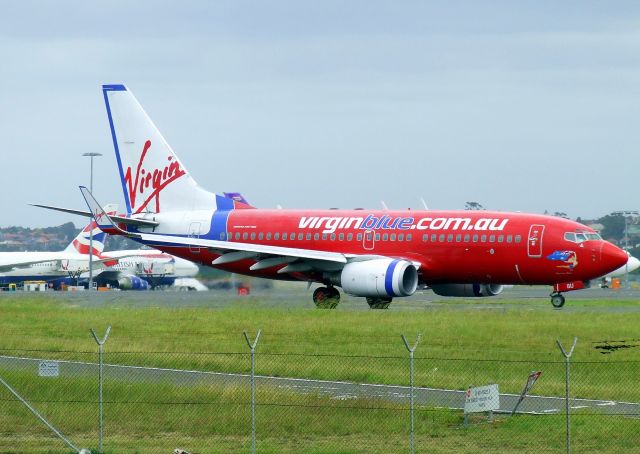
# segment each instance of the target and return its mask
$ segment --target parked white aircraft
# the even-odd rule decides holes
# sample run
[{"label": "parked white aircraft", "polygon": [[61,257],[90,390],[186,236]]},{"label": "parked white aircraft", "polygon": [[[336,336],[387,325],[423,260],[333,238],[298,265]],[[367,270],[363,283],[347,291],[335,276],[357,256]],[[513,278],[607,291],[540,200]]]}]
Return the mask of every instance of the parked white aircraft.
[{"label": "parked white aircraft", "polygon": [[629,255],[627,263],[619,268],[603,276],[601,284],[602,287],[607,287],[611,280],[611,278],[621,277],[636,270],[636,269],[640,268],[640,260],[627,252],[628,256]]},{"label": "parked white aircraft", "polygon": [[103,266],[104,260],[99,257],[103,251],[106,234],[97,228],[95,222],[90,222],[69,245],[65,250],[57,252],[0,252],[0,284],[19,283],[30,280],[38,280],[53,281],[70,277],[88,271],[88,258],[90,238],[90,228],[93,228],[93,246],[94,264],[97,268]]},{"label": "parked white aircraft", "polygon": [[[99,285],[109,284],[124,289],[146,289],[152,286],[173,284],[176,278],[193,277],[198,273],[198,267],[191,262],[153,249],[109,251],[104,253],[106,234],[97,228],[96,224],[92,220],[68,246],[64,251],[54,252],[0,252],[0,285],[35,280],[51,282],[55,288],[62,283],[74,283],[86,281],[88,277],[89,261],[90,228],[93,228],[93,257],[95,280]],[[115,213],[115,206],[107,206],[105,210]]]},{"label": "parked white aircraft", "polygon": [[[172,285],[177,278],[187,278],[194,277],[200,269],[193,262],[153,249],[139,249],[102,252],[101,257],[116,259],[117,263],[104,262],[108,267],[96,274],[94,280],[100,285],[110,284],[125,290],[142,290],[161,285]],[[86,278],[83,273],[82,278]]]}]

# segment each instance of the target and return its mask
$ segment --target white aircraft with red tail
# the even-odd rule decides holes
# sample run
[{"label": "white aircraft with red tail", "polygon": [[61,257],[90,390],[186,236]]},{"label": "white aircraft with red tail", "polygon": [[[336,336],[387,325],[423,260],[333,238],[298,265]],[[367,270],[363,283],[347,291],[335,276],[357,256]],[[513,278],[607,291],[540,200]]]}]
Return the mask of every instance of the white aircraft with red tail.
[{"label": "white aircraft with red tail", "polygon": [[130,91],[123,85],[103,85],[103,93],[127,211],[123,216],[108,216],[85,187],[80,189],[101,229],[110,234],[127,236],[139,242],[201,264],[251,276],[323,284],[313,292],[314,302],[321,307],[329,300],[335,305],[340,298],[339,287],[349,294],[366,298],[371,308],[387,308],[394,297],[410,297],[420,286],[429,286],[438,295],[470,297],[492,296],[500,293],[504,284],[523,285],[544,284],[552,286],[551,303],[558,308],[564,304],[563,292],[584,288],[592,280],[626,264],[628,254],[602,238],[589,227],[566,219],[533,214],[480,211],[305,210],[259,209],[237,200],[209,192],[197,184]]}]

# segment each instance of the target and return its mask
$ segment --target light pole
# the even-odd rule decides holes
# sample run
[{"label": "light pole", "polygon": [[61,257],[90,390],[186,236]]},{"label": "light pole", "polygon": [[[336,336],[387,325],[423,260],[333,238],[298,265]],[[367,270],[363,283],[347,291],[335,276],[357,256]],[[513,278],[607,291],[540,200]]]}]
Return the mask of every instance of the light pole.
[{"label": "light pole", "polygon": [[[631,216],[638,216],[640,213],[635,210],[626,210],[622,211],[617,211],[612,213],[612,215],[624,216],[625,225],[624,232],[624,244],[625,242],[624,248],[627,254],[629,249],[628,240],[629,240],[628,235],[628,218]],[[625,265],[625,288],[629,288],[628,261]]]},{"label": "light pole", "polygon": [[[93,218],[90,221],[90,232],[89,257],[89,291],[93,290],[93,269],[92,265],[93,257],[92,249],[93,237]],[[93,163],[94,157],[102,156],[102,153],[91,152],[85,153],[81,156],[90,157],[90,192],[93,193]]]}]

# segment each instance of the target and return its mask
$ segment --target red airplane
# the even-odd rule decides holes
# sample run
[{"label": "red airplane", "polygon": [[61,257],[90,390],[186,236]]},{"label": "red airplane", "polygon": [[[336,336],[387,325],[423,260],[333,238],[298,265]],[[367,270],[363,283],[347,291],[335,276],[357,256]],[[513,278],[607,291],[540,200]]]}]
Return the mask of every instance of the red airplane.
[{"label": "red airplane", "polygon": [[552,285],[551,303],[560,308],[565,302],[562,292],[585,288],[589,282],[624,265],[629,257],[624,251],[604,240],[591,228],[566,219],[541,215],[484,211],[430,211],[310,210],[256,209],[238,197],[216,195],[201,188],[193,179],[132,94],[124,85],[103,85],[103,92],[127,210],[123,216],[108,216],[86,188],[80,187],[92,213],[64,210],[95,217],[102,230],[110,234],[124,235],[142,243],[194,262],[236,273],[264,278],[322,283],[313,293],[313,302],[322,307],[330,300],[334,306],[340,299],[339,286],[348,294],[365,297],[371,308],[387,308],[394,297],[410,296],[419,288],[428,286],[437,294],[445,296],[484,297],[499,294],[505,285]]}]

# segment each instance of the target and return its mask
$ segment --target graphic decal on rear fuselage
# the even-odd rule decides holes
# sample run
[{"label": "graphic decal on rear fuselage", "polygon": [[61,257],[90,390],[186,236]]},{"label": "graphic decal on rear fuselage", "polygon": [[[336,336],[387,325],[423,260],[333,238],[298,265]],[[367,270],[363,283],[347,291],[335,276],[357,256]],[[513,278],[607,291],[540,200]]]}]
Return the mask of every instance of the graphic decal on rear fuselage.
[{"label": "graphic decal on rear fuselage", "polygon": [[562,262],[556,266],[559,268],[564,268],[568,270],[574,270],[578,265],[578,261],[577,254],[573,251],[562,251],[556,250],[551,254],[546,257],[549,260]]},{"label": "graphic decal on rear fuselage", "polygon": [[[160,212],[160,192],[171,183],[186,174],[177,161],[170,154],[167,158],[167,165],[161,169],[146,169],[142,168],[146,156],[151,146],[151,141],[147,140],[144,145],[141,156],[136,168],[136,172],[134,177],[132,177],[132,168],[128,167],[125,173],[125,179],[131,208],[134,213],[139,213],[146,208],[150,201],[155,199],[155,213]],[[136,203],[138,194],[145,198],[139,206]]]},{"label": "graphic decal on rear fuselage", "polygon": [[383,215],[379,217],[370,214],[365,217],[346,217],[342,216],[328,217],[313,216],[300,218],[299,229],[313,229],[322,230],[322,233],[333,233],[337,230],[351,229],[372,230],[436,230],[503,231],[509,219],[489,218],[483,218],[475,219],[463,217],[448,218],[444,217],[435,218],[425,217],[417,220],[413,217],[398,217]]}]

